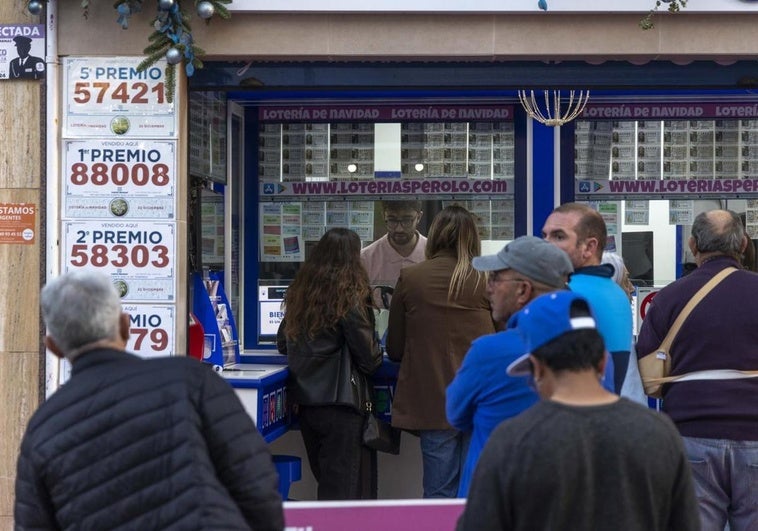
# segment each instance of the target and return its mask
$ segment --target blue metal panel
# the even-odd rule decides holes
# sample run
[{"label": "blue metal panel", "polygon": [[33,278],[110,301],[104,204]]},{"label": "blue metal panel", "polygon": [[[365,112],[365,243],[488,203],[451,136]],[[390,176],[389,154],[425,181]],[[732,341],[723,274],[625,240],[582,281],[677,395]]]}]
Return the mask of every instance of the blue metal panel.
[{"label": "blue metal panel", "polygon": [[533,127],[533,156],[532,160],[533,174],[533,195],[534,235],[540,236],[542,226],[554,207],[554,166],[555,162],[554,151],[555,147],[554,128],[546,126],[534,120]]}]

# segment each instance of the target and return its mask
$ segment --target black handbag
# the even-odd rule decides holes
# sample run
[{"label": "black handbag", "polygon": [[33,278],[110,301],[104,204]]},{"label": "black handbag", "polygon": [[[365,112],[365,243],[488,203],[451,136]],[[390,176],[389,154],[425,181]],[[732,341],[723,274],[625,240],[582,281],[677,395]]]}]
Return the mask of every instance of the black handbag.
[{"label": "black handbag", "polygon": [[363,437],[363,441],[364,445],[377,451],[398,455],[400,451],[400,443],[401,431],[383,420],[379,419],[373,412],[373,402],[369,401],[365,403],[366,413],[364,424]]}]

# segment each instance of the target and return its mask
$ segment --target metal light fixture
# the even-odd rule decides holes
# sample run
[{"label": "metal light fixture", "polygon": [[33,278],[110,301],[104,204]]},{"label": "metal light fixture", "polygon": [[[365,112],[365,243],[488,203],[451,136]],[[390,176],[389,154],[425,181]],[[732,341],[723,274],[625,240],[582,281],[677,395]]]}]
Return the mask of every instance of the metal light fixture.
[{"label": "metal light fixture", "polygon": [[[520,103],[530,118],[549,126],[561,126],[573,120],[582,113],[589,99],[590,91],[581,91],[569,90],[567,99],[563,100],[560,90],[544,90],[544,105],[540,106],[534,90],[519,90],[518,94]],[[562,102],[565,101],[565,107],[562,107]]]}]

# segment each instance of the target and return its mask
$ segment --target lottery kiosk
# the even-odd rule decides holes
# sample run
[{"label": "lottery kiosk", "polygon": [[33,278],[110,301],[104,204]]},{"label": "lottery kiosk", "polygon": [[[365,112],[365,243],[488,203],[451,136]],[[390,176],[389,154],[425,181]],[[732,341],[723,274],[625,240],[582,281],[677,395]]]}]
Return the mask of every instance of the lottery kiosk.
[{"label": "lottery kiosk", "polygon": [[[524,183],[524,141],[518,138],[513,104],[493,101],[447,102],[373,100],[316,102],[292,104],[242,101],[249,96],[214,92],[190,93],[190,172],[192,176],[191,240],[197,242],[192,259],[196,264],[192,292],[194,312],[207,324],[208,360],[234,386],[276,452],[305,456],[298,431],[288,431],[293,421],[286,395],[286,357],[278,354],[275,347],[276,332],[283,316],[282,298],[299,267],[328,228],[347,227],[359,234],[364,246],[383,236],[387,230],[383,222],[381,200],[408,199],[421,200],[424,213],[419,230],[425,235],[435,214],[450,203],[464,206],[476,216],[485,252],[494,252],[525,229]],[[379,491],[389,492],[395,474],[382,474],[382,469],[409,470],[409,482],[392,490],[398,497],[419,497],[421,468],[417,438],[406,434],[399,456],[380,454]],[[379,414],[390,420],[398,365],[386,358],[374,379]],[[231,145],[232,173],[213,175],[213,161],[226,168],[219,145]]]}]

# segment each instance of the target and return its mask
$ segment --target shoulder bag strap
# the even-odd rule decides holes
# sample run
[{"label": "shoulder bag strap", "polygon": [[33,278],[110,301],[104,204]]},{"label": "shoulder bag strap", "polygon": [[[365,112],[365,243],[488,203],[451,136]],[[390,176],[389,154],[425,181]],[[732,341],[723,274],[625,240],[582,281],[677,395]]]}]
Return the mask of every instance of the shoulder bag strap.
[{"label": "shoulder bag strap", "polygon": [[713,277],[702,287],[694,295],[688,302],[679,314],[661,344],[658,350],[668,351],[680,328],[691,312],[710,291],[725,278],[738,269],[729,266],[721,271]]}]

